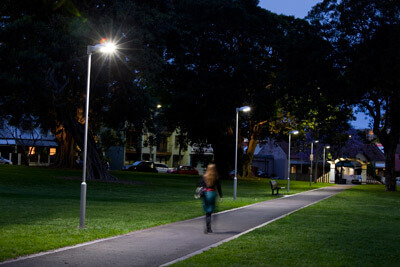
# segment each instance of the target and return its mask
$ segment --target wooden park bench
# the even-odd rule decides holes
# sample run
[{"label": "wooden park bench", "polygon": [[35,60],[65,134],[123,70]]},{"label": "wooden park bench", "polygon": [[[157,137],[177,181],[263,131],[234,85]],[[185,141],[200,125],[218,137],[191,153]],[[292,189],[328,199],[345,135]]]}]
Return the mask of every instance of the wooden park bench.
[{"label": "wooden park bench", "polygon": [[279,187],[276,181],[272,180],[270,182],[272,193],[273,196],[274,194],[275,189],[276,191],[276,195],[279,195],[279,191],[280,189],[284,189],[286,187]]}]

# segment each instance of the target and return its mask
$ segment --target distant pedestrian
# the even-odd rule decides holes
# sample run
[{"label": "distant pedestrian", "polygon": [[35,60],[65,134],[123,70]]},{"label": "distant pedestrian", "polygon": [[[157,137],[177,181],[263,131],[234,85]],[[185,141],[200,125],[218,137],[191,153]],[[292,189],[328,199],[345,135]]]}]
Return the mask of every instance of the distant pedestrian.
[{"label": "distant pedestrian", "polygon": [[203,207],[206,214],[206,228],[205,233],[212,233],[211,222],[211,215],[215,208],[216,193],[215,191],[217,190],[220,198],[220,202],[222,202],[222,192],[220,182],[218,176],[217,170],[215,164],[209,164],[203,178],[204,183],[206,188],[205,189],[203,201]]}]

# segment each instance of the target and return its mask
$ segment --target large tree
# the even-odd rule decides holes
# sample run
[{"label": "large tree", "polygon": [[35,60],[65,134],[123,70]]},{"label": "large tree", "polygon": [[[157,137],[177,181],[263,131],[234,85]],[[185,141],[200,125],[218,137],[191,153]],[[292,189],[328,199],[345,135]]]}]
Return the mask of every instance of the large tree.
[{"label": "large tree", "polygon": [[248,165],[246,174],[250,173],[251,162],[258,139],[262,140],[268,136],[275,135],[279,138],[279,133],[284,133],[285,140],[287,140],[287,133],[294,129],[312,131],[315,139],[319,139],[325,132],[329,132],[332,127],[345,127],[352,111],[346,106],[340,90],[341,79],[339,73],[334,67],[334,63],[331,56],[332,46],[318,35],[314,27],[310,25],[307,21],[279,15],[277,22],[277,27],[282,30],[273,36],[274,52],[274,78],[269,86],[273,88],[274,95],[263,96],[259,94],[254,95],[254,104],[258,109],[262,108],[274,111],[270,103],[265,103],[266,99],[271,100],[279,111],[275,117],[267,117],[267,112],[256,112],[251,119],[259,118],[249,131],[251,136],[247,153]]},{"label": "large tree", "polygon": [[397,44],[399,43],[400,5],[399,1],[385,0],[344,0],[340,1],[332,0],[325,0],[314,8],[309,17],[313,24],[320,29],[321,34],[335,46],[336,65],[348,80],[348,96],[354,100],[354,104],[358,105],[372,117],[373,121],[372,126],[375,133],[384,147],[386,160],[385,174],[387,191],[396,191],[396,185],[394,172],[395,152],[396,147],[399,142],[400,132],[400,125],[398,120],[400,95],[399,91],[400,81],[399,75],[400,67],[400,50]]},{"label": "large tree", "polygon": [[171,123],[180,128],[181,132],[187,132],[189,139],[195,142],[212,144],[217,165],[222,176],[228,175],[229,168],[233,168],[235,111],[239,107],[249,103],[252,96],[257,92],[264,95],[264,103],[273,110],[273,99],[267,100],[272,90],[268,85],[271,78],[273,65],[272,50],[273,34],[278,30],[274,15],[258,7],[258,1],[235,1],[231,0],[205,1],[192,1],[175,1],[175,21],[178,34],[175,38],[176,44],[172,43],[167,49],[168,70],[163,81],[164,92],[162,98],[170,107],[164,111]]},{"label": "large tree", "polygon": [[42,128],[50,129],[56,134],[60,142],[59,157],[59,166],[72,167],[76,146],[83,147],[84,104],[86,98],[87,46],[98,44],[102,36],[113,39],[120,44],[119,52],[115,58],[106,58],[93,54],[89,123],[90,130],[88,148],[88,179],[114,179],[106,171],[101,161],[93,135],[97,133],[100,127],[108,126],[117,129],[124,128],[126,120],[140,130],[149,117],[148,109],[151,105],[152,79],[162,68],[163,44],[168,26],[164,14],[168,13],[169,1],[104,1],[100,0],[86,1],[55,1],[2,1],[0,5],[1,12],[0,23],[0,79],[1,85],[0,114],[13,116],[10,123],[18,124],[23,115],[29,114],[39,119]]}]

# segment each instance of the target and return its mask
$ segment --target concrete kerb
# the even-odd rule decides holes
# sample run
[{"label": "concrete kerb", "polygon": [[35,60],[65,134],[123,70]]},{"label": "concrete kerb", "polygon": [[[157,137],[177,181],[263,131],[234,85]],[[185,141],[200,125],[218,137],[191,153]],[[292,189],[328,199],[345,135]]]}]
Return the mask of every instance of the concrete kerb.
[{"label": "concrete kerb", "polygon": [[[188,222],[196,220],[203,219],[204,215],[185,220],[157,226],[149,228],[138,230],[133,231],[129,233],[95,240],[79,244],[56,249],[44,252],[37,253],[25,256],[23,256],[13,259],[0,262],[0,265],[2,265],[42,256],[56,253],[72,249],[86,246],[106,241],[117,239],[123,237],[129,236],[139,232],[150,231],[154,229],[168,227],[168,225],[175,223],[184,222]],[[264,226],[274,221],[282,218],[296,211],[314,204],[318,202],[317,201],[294,211],[288,213],[265,223],[234,236],[218,242],[188,255],[173,261],[174,262],[167,263],[161,266],[167,266],[171,264],[201,253],[213,247],[219,246],[221,244],[237,238],[242,235]],[[245,206],[218,212],[214,215],[221,214],[230,212],[254,206],[266,201],[262,201]],[[324,188],[318,188],[298,193],[291,195],[282,195],[282,198],[287,198],[291,197],[308,192],[319,190]],[[319,200],[320,201],[326,199],[326,198]]]}]

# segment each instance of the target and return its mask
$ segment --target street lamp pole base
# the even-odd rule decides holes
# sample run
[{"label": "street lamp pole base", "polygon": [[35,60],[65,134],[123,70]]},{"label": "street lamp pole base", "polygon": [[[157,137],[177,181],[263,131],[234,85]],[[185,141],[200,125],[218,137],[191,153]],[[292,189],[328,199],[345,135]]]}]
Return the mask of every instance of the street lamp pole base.
[{"label": "street lamp pole base", "polygon": [[237,178],[235,175],[234,180],[234,186],[233,191],[234,189],[233,196],[233,200],[236,200],[237,192]]},{"label": "street lamp pole base", "polygon": [[80,224],[79,228],[85,228],[85,223],[86,205],[86,198],[87,184],[84,182],[82,182],[81,185],[81,198],[80,215]]}]

